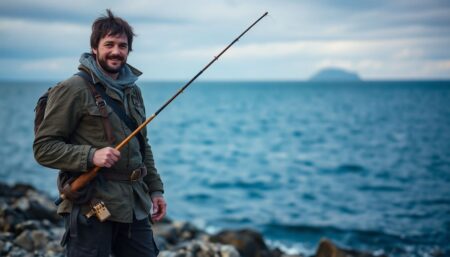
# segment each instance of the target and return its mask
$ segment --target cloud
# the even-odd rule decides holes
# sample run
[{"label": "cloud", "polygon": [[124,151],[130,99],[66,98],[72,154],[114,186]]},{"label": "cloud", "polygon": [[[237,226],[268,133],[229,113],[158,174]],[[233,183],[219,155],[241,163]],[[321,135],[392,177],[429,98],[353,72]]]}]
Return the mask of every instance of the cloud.
[{"label": "cloud", "polygon": [[20,59],[29,58],[43,58],[51,56],[65,56],[73,54],[76,52],[79,53],[80,49],[89,49],[86,39],[89,35],[89,28],[78,24],[69,23],[36,21],[32,21],[24,19],[15,19],[0,18],[0,33],[2,40],[2,44],[0,48],[0,58],[16,58]]},{"label": "cloud", "polygon": [[[125,3],[121,1],[94,1],[83,0],[72,2],[49,0],[34,1],[30,0],[0,1],[0,34],[2,41],[0,48],[0,63],[15,63],[15,65],[7,65],[0,74],[0,79],[22,71],[21,77],[38,78],[71,75],[81,52],[89,51],[90,23],[108,8],[126,19],[133,25],[138,36],[134,42],[134,51],[128,60],[144,71],[143,79],[184,79],[208,62],[249,25],[265,11],[269,11],[269,16],[254,28],[222,57],[220,64],[221,68],[204,77],[215,79],[232,77],[238,79],[295,79],[306,79],[318,69],[328,65],[339,66],[357,71],[364,77],[376,78],[420,76],[431,78],[450,78],[450,71],[447,64],[450,59],[450,53],[447,49],[450,44],[450,2],[441,0],[395,1],[334,1],[330,0],[306,1],[282,0],[217,1],[197,0],[193,1],[161,0],[156,1],[132,0]],[[46,71],[45,66],[56,68]],[[242,68],[251,66],[251,71]]]}]

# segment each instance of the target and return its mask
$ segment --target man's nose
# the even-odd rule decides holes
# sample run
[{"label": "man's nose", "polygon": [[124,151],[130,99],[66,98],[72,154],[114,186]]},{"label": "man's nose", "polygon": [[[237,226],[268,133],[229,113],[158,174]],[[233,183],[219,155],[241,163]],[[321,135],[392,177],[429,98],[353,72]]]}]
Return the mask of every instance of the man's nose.
[{"label": "man's nose", "polygon": [[120,49],[118,45],[115,45],[112,49],[112,51],[111,49],[112,54],[119,54],[120,53]]}]

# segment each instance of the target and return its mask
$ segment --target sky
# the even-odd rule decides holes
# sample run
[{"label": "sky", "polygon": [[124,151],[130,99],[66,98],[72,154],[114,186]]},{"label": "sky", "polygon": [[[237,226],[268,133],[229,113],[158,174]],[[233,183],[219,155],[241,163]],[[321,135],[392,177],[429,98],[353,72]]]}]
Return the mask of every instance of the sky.
[{"label": "sky", "polygon": [[89,0],[66,1],[62,0],[1,0],[0,5],[0,80],[62,80],[75,73],[81,53],[90,51],[89,40],[92,22],[109,8],[117,15],[127,20],[133,27],[137,35],[127,62],[143,72],[141,80],[185,81],[191,78],[252,23],[267,11],[268,15],[231,48],[201,76],[202,80],[306,80],[323,68],[340,68],[357,73],[365,80],[416,79],[450,79],[450,0],[317,0],[313,1],[299,0],[164,0],[93,1]]}]

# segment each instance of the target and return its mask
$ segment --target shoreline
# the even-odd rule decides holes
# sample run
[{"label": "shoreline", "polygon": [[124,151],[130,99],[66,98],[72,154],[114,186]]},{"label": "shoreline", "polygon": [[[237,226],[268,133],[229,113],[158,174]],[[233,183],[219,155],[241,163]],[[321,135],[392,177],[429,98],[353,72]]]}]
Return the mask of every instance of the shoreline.
[{"label": "shoreline", "polygon": [[[30,185],[22,184],[9,185],[0,181],[0,256],[25,256],[60,257],[64,256],[64,250],[59,244],[64,232],[64,227],[62,218],[56,214],[56,207],[49,196]],[[261,233],[249,228],[232,229],[225,229],[213,234],[207,232],[186,221],[173,221],[166,217],[163,221],[153,225],[154,235],[155,240],[160,250],[160,257],[196,256],[259,257],[299,257],[308,256],[303,253],[295,254],[290,254],[277,247],[269,247]],[[350,249],[342,249],[329,240],[323,238],[318,244],[315,254],[310,256],[324,257],[331,256],[337,257],[341,256],[358,257],[387,256],[382,253],[377,255],[367,252]]]}]

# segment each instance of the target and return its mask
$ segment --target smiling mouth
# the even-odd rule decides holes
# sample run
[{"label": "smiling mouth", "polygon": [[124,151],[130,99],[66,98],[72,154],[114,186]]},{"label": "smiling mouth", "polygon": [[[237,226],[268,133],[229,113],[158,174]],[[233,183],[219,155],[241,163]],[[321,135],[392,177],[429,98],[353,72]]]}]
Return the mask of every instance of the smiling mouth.
[{"label": "smiling mouth", "polygon": [[107,57],[108,60],[115,61],[123,61],[124,59],[123,57],[119,56],[111,56]]}]

